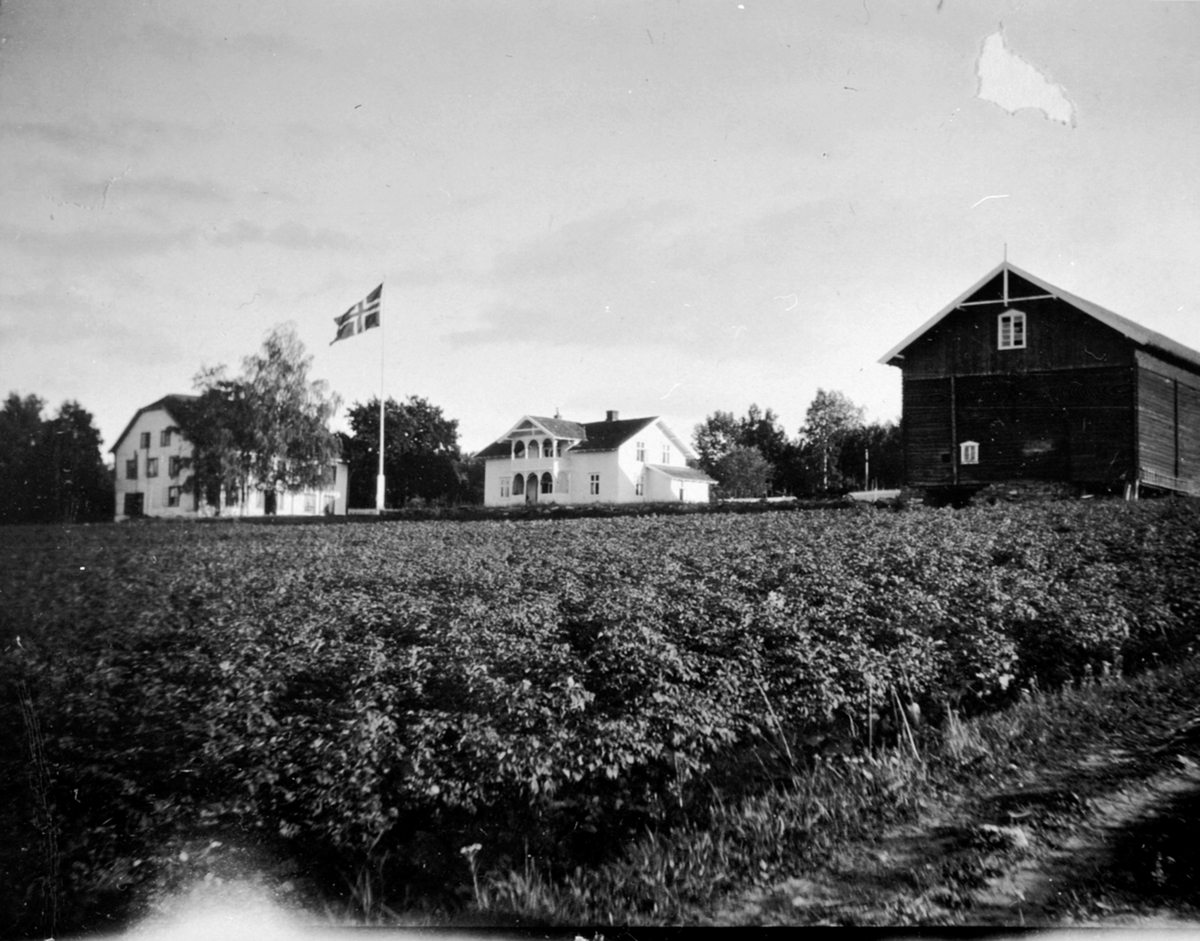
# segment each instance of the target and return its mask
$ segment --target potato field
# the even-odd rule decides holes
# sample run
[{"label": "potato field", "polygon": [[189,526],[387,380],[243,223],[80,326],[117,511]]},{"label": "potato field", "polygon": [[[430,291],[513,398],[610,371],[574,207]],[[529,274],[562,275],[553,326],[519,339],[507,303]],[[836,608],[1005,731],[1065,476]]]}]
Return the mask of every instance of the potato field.
[{"label": "potato field", "polygon": [[179,874],[191,846],[252,846],[274,859],[291,859],[313,886],[339,884],[450,909],[471,899],[474,884],[536,860],[550,874],[585,870],[619,854],[634,836],[700,820],[721,795],[767,785],[782,769],[827,751],[894,745],[914,704],[927,724],[1000,706],[1030,689],[1185,656],[1200,632],[1200,501],[1093,501],[959,510],[859,510],[528,521],[273,525],[224,522],[0,529],[0,769],[11,796],[0,816],[0,936],[114,926]]}]

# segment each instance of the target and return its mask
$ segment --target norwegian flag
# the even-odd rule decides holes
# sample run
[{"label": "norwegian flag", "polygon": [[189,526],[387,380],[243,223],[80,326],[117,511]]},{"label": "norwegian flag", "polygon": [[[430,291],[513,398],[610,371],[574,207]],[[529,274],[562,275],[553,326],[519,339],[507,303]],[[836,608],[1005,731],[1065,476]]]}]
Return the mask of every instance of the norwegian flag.
[{"label": "norwegian flag", "polygon": [[382,283],[363,299],[334,320],[337,327],[337,335],[330,345],[340,340],[347,339],[372,328],[380,326]]}]

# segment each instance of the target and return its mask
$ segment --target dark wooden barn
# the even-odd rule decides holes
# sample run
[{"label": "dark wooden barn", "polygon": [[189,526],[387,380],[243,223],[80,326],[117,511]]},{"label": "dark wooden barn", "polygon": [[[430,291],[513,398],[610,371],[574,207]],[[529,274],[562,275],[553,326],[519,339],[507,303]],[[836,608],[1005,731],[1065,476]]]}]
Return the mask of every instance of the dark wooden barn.
[{"label": "dark wooden barn", "polygon": [[1022,479],[1069,482],[1089,488],[1153,487],[1200,496],[1200,353],[1003,262],[879,360],[901,368],[903,376],[902,426],[906,483],[915,488],[969,491],[989,484]]}]

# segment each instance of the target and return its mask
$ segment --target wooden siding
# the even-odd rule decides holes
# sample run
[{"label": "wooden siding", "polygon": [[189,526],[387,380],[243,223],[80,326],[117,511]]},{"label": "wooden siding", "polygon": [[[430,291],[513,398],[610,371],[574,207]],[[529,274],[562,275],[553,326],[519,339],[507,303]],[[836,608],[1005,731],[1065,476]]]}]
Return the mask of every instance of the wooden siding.
[{"label": "wooden siding", "polygon": [[[1008,374],[1063,369],[1085,369],[1132,365],[1129,344],[1119,333],[1063,301],[1052,299],[1015,302],[1007,309],[1000,303],[961,307],[905,349],[902,368],[906,377],[982,374]],[[1022,349],[998,350],[998,317],[1006,310],[1023,312],[1026,316],[1026,347]]]},{"label": "wooden siding", "polygon": [[1181,471],[1180,476],[1192,482],[1194,491],[1200,483],[1200,388],[1194,388],[1180,383],[1178,387],[1179,395],[1179,432],[1180,450],[1179,459]]},{"label": "wooden siding", "polygon": [[905,479],[911,486],[932,486],[953,483],[953,465],[950,458],[953,441],[949,417],[951,413],[951,382],[949,378],[910,379],[906,374],[902,384],[902,420],[901,427],[905,464]]},{"label": "wooden siding", "polygon": [[1138,390],[1137,409],[1139,466],[1152,475],[1161,475],[1200,486],[1200,376],[1166,363],[1144,353],[1138,353]]},{"label": "wooden siding", "polygon": [[[1133,469],[1133,376],[1129,368],[1113,367],[1020,375],[965,376],[930,379],[905,377],[903,402],[906,479],[912,486],[971,485],[1020,478],[1100,483],[1128,479]],[[959,465],[958,444],[967,441],[979,442],[979,464]]]}]

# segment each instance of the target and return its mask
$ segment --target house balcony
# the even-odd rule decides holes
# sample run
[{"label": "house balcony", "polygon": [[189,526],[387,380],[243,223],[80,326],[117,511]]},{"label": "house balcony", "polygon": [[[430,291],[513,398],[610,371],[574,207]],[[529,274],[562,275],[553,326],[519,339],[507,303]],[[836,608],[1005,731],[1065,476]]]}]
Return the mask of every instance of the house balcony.
[{"label": "house balcony", "polygon": [[563,460],[561,457],[540,457],[536,458],[518,457],[509,459],[506,466],[506,471],[513,473],[539,473],[547,471],[557,475]]}]

